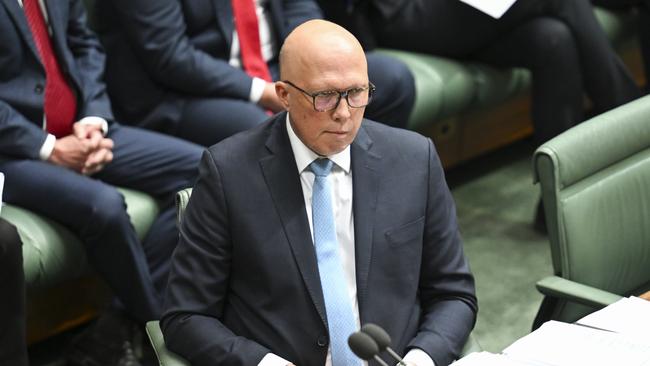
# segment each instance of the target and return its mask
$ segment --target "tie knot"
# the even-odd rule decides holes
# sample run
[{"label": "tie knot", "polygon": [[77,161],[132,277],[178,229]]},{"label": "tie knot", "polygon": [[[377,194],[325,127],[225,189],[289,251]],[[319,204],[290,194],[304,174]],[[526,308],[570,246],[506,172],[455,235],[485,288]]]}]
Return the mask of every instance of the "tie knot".
[{"label": "tie knot", "polygon": [[315,160],[310,164],[310,168],[313,173],[317,176],[321,177],[329,175],[333,166],[333,162],[329,159],[325,158],[320,158]]}]

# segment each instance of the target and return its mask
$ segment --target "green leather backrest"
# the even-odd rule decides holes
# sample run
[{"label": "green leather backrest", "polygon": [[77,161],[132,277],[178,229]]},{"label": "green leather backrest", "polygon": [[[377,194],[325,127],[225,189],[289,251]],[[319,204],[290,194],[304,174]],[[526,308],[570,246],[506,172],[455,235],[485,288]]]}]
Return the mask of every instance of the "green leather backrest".
[{"label": "green leather backrest", "polygon": [[[596,117],[575,127],[541,146],[534,154],[534,168],[541,185],[550,239],[553,265],[555,274],[568,279],[621,295],[635,294],[650,287],[650,97],[645,97]],[[586,308],[561,302],[553,318],[572,322],[587,312]]]}]

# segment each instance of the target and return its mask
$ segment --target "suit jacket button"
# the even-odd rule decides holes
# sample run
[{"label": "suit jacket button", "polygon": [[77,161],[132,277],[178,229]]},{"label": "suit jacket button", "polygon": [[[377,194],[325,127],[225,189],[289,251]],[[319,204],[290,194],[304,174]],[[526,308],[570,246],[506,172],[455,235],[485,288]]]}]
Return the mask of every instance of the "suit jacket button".
[{"label": "suit jacket button", "polygon": [[43,85],[39,84],[37,84],[34,89],[34,92],[38,94],[42,94],[44,90],[44,89]]},{"label": "suit jacket button", "polygon": [[328,340],[326,336],[322,335],[320,337],[319,335],[317,342],[318,346],[323,347],[327,346],[328,342]]}]

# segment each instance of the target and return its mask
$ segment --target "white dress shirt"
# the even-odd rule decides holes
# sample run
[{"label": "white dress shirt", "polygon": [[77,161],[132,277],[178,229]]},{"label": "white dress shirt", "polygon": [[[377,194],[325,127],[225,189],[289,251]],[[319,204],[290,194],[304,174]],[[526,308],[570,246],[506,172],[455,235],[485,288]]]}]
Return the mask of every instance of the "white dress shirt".
[{"label": "white dress shirt", "polygon": [[[261,49],[263,59],[266,63],[275,57],[277,50],[277,43],[274,37],[271,27],[271,21],[270,14],[266,7],[268,0],[255,0],[256,12],[258,20]],[[233,33],[229,64],[238,68],[242,67],[238,35],[235,27]],[[265,80],[255,77],[254,76],[249,95],[249,100],[256,104],[261,98],[266,84]]]},{"label": "white dress shirt", "polygon": [[[39,151],[39,156],[41,160],[48,160],[55,146],[56,137],[49,133]],[[107,133],[108,127],[108,123],[104,118],[95,116],[89,116],[81,119],[78,123],[87,124],[95,124],[100,125],[104,135]],[[48,32],[52,35],[52,30],[49,24],[48,14],[43,0],[39,0],[39,5],[45,21],[48,26]],[[44,113],[42,126],[45,131],[47,128],[47,121]],[[23,0],[17,0],[18,4],[23,8]]]}]

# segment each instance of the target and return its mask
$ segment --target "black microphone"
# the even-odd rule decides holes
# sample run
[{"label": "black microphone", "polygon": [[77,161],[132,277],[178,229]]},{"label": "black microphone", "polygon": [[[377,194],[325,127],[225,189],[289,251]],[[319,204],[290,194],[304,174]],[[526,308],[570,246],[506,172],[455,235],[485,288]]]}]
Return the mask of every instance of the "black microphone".
[{"label": "black microphone", "polygon": [[357,356],[363,360],[367,361],[374,358],[380,365],[385,366],[389,366],[377,355],[379,352],[379,348],[376,342],[367,334],[360,332],[356,332],[349,336],[348,341],[349,347]]},{"label": "black microphone", "polygon": [[402,358],[393,350],[390,347],[391,343],[391,339],[388,333],[384,329],[377,325],[370,323],[366,323],[361,329],[361,331],[369,336],[374,340],[378,347],[380,352],[385,350],[397,361],[399,366],[406,366],[406,364]]}]

